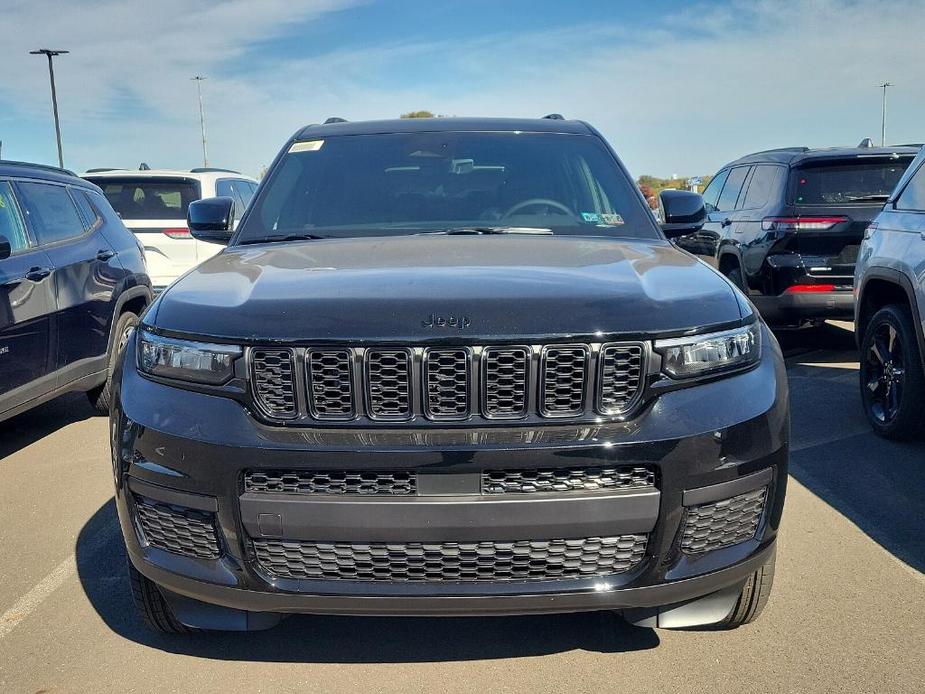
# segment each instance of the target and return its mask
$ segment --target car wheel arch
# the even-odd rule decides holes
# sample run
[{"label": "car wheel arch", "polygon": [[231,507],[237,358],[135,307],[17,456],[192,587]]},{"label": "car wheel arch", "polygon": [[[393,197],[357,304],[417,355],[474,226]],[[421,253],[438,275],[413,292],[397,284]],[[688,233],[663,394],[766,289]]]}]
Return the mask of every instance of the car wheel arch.
[{"label": "car wheel arch", "polygon": [[906,275],[896,269],[875,267],[865,270],[861,284],[858,289],[855,318],[855,338],[859,348],[867,325],[877,311],[887,305],[897,303],[903,303],[910,307],[921,358],[925,366],[925,331],[923,333],[922,318],[913,284]]}]

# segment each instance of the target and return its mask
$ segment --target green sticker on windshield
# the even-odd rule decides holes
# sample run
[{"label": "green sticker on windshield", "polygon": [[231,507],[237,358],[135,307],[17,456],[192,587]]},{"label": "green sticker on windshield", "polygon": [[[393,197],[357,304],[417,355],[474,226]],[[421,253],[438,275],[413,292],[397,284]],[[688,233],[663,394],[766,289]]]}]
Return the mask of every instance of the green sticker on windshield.
[{"label": "green sticker on windshield", "polygon": [[585,222],[589,222],[596,223],[600,221],[600,217],[597,213],[583,212],[582,211],[581,215]]}]

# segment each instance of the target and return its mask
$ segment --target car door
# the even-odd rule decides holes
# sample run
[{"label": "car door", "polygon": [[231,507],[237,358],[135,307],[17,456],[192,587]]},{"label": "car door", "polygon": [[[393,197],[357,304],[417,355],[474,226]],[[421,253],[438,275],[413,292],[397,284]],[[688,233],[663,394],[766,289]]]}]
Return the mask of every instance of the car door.
[{"label": "car door", "polygon": [[36,248],[28,234],[22,213],[9,181],[0,180],[0,233],[11,245],[11,255],[0,260],[0,414],[8,410],[54,389],[54,378],[50,376],[52,353],[50,338],[50,324],[55,308],[51,262],[44,250]]},{"label": "car door", "polygon": [[710,224],[710,216],[716,209],[719,197],[729,174],[729,169],[719,171],[714,177],[703,193],[704,203],[708,218],[707,223],[697,232],[674,239],[676,245],[708,262],[713,258],[718,241],[718,229],[715,224]]},{"label": "car door", "polygon": [[786,167],[774,164],[756,165],[740,197],[739,209],[736,214],[733,226],[733,241],[741,258],[746,277],[753,277],[760,273],[769,249],[780,239],[777,231],[765,231],[762,224],[765,217],[771,214],[772,208],[779,206],[786,180]]},{"label": "car door", "polygon": [[57,310],[54,319],[57,338],[55,367],[59,372],[59,385],[105,369],[113,310],[115,286],[121,271],[115,252],[96,227],[90,231],[82,219],[67,187],[59,184],[20,181],[15,185],[26,213],[27,223],[39,246],[47,252],[51,262]]},{"label": "car door", "polygon": [[920,164],[899,195],[890,214],[881,216],[881,227],[886,227],[883,232],[887,245],[880,254],[897,260],[899,269],[913,282],[919,314],[916,318],[920,322],[925,333],[925,164]]}]

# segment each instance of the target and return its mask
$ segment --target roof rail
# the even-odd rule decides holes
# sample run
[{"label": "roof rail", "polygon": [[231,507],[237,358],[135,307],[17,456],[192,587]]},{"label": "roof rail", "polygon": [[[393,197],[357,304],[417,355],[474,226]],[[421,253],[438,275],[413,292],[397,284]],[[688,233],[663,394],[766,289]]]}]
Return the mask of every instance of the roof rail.
[{"label": "roof rail", "polygon": [[562,114],[556,113],[551,113],[542,117],[542,119],[559,120],[565,120],[565,119]]},{"label": "roof rail", "polygon": [[888,147],[911,147],[920,148],[925,146],[925,144],[921,143],[905,143],[901,144],[888,145]]},{"label": "roof rail", "polygon": [[755,152],[746,156],[753,156],[761,154],[765,154],[779,152],[805,152],[810,151],[810,147],[800,146],[795,146],[791,147],[774,148]]},{"label": "roof rail", "polygon": [[0,159],[0,165],[9,165],[26,167],[67,174],[75,177],[78,175],[70,170],[61,167],[50,165],[27,162],[11,160],[6,160]]},{"label": "roof rail", "polygon": [[190,173],[208,173],[215,172],[232,173],[240,175],[240,172],[238,171],[225,168],[209,167],[199,167],[190,169]]},{"label": "roof rail", "polygon": [[329,117],[322,123],[326,125],[328,124],[343,123],[349,122],[345,119],[340,117]]},{"label": "roof rail", "polygon": [[120,167],[99,167],[97,168],[91,168],[86,170],[85,173],[89,174],[94,173],[98,173],[112,171],[116,171],[125,170]]}]

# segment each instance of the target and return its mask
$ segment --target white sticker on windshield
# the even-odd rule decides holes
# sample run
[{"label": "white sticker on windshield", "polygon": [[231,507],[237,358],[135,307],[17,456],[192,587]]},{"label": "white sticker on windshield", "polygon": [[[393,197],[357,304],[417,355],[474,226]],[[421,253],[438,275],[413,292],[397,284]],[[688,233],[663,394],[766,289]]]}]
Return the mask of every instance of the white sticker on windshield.
[{"label": "white sticker on windshield", "polygon": [[621,215],[614,213],[602,213],[600,216],[602,223],[609,225],[621,225],[625,223]]},{"label": "white sticker on windshield", "polygon": [[294,142],[289,149],[289,153],[307,152],[311,152],[320,150],[324,143],[324,140],[314,140],[310,141]]}]

